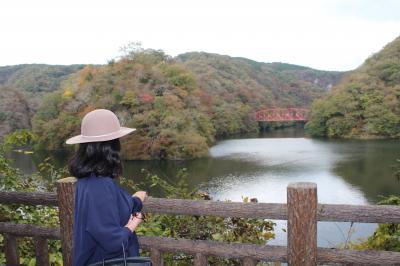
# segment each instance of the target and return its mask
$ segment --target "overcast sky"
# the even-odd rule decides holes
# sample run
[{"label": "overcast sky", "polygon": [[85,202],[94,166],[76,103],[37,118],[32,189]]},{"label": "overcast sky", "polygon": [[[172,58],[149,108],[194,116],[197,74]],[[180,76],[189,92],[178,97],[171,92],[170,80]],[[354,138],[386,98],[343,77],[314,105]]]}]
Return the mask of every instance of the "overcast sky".
[{"label": "overcast sky", "polygon": [[232,0],[158,0],[126,0],[91,1],[87,0],[0,0],[0,65],[8,65],[26,63],[68,64],[84,63],[101,64],[119,55],[119,48],[130,41],[140,41],[144,48],[161,49],[172,56],[191,51],[202,51],[244,57],[263,62],[283,62],[308,66],[316,69],[333,70],[348,70],[356,68],[369,56],[400,35],[400,0],[295,0],[291,1],[279,0],[244,0],[240,1]]}]

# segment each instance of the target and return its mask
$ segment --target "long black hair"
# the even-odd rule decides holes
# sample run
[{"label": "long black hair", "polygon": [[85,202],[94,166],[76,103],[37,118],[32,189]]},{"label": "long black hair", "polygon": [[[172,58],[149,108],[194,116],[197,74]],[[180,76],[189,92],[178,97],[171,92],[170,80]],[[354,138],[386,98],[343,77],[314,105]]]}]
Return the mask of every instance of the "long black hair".
[{"label": "long black hair", "polygon": [[89,176],[93,173],[97,176],[107,176],[113,178],[117,178],[122,175],[123,167],[120,156],[121,145],[119,139],[114,139],[114,140],[98,142],[80,143],[78,149],[70,159],[68,164],[68,168],[71,175],[77,178],[81,178]]}]

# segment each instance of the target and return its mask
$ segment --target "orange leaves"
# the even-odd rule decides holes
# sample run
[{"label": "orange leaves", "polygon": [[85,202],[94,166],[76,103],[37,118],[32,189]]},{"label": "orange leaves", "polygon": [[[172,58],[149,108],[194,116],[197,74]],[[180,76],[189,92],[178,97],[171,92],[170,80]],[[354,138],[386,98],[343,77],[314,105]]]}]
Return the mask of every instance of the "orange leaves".
[{"label": "orange leaves", "polygon": [[78,83],[79,87],[82,87],[85,82],[89,82],[93,79],[95,74],[96,74],[96,70],[92,68],[92,67],[88,65],[89,66],[85,66],[79,73],[79,81]]},{"label": "orange leaves", "polygon": [[89,105],[90,106],[86,106],[80,113],[79,111],[79,115],[78,113],[79,117],[82,117],[88,113],[96,109],[94,107]]},{"label": "orange leaves", "polygon": [[145,103],[145,104],[148,103],[153,103],[153,102],[155,98],[156,97],[151,94],[147,93],[142,93],[139,97],[140,102]]}]

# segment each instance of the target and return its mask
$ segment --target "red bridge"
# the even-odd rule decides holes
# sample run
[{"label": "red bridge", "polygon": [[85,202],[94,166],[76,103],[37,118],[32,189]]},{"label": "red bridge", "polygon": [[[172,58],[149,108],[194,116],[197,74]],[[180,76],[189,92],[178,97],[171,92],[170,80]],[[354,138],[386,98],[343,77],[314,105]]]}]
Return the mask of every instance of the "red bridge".
[{"label": "red bridge", "polygon": [[308,113],[308,109],[304,108],[264,108],[266,109],[261,109],[257,111],[256,112],[256,120],[259,121],[271,122],[274,121],[306,121],[308,120],[307,115]]}]

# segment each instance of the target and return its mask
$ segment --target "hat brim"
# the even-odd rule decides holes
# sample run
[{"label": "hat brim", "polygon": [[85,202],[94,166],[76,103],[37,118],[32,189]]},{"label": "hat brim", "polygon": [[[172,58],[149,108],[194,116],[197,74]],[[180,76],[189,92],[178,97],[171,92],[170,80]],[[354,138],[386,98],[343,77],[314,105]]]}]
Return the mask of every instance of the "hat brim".
[{"label": "hat brim", "polygon": [[96,136],[88,136],[78,135],[70,138],[66,140],[66,144],[76,144],[80,143],[97,142],[106,141],[116,139],[124,136],[136,130],[137,129],[133,128],[121,127],[120,130],[106,135]]}]

